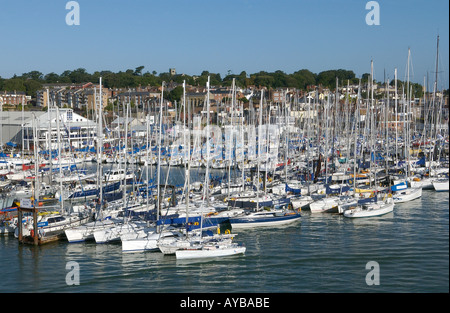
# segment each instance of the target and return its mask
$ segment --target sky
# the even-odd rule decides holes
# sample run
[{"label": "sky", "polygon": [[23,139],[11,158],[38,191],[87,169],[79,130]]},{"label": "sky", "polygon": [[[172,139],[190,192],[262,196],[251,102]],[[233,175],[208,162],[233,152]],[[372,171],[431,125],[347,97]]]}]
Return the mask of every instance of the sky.
[{"label": "sky", "polygon": [[53,72],[60,74],[66,70],[85,68],[89,73],[105,70],[116,72],[143,66],[144,71],[168,72],[173,67],[179,73],[198,75],[205,70],[225,76],[229,73],[238,74],[244,71],[248,74],[264,71],[271,72],[279,70],[289,74],[302,69],[307,69],[315,73],[332,69],[353,70],[357,77],[370,72],[371,60],[374,65],[375,80],[394,79],[394,69],[398,70],[398,79],[406,81],[408,53],[410,48],[410,80],[422,84],[427,76],[431,86],[434,81],[436,62],[436,44],[439,37],[438,88],[449,88],[449,2],[445,0],[379,0],[379,25],[367,25],[366,16],[376,12],[365,5],[370,1],[360,0],[129,0],[78,0],[80,25],[67,25],[66,16],[75,12],[70,8],[66,9],[67,0],[0,0],[0,76],[6,78],[35,70],[47,74]]}]

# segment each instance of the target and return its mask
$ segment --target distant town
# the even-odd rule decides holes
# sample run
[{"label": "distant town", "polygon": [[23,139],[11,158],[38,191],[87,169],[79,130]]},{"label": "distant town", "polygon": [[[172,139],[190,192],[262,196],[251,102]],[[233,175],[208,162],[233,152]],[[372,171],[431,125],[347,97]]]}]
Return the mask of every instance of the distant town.
[{"label": "distant town", "polygon": [[[362,99],[367,98],[367,91],[370,74],[363,74],[361,78],[357,78],[353,71],[345,70],[330,70],[316,74],[304,69],[289,75],[279,70],[271,73],[262,71],[254,74],[248,74],[244,71],[239,74],[232,74],[230,70],[223,80],[220,75],[204,71],[199,75],[178,74],[175,68],[170,68],[168,72],[158,74],[154,71],[143,73],[144,65],[131,70],[115,73],[108,71],[97,72],[90,74],[82,68],[71,71],[66,71],[59,75],[55,73],[45,74],[38,71],[33,71],[7,79],[0,77],[0,101],[3,106],[3,110],[13,110],[22,109],[22,104],[26,109],[44,109],[48,107],[49,100],[59,107],[71,108],[81,113],[87,109],[92,109],[95,89],[99,90],[99,77],[103,77],[103,102],[105,111],[112,110],[112,103],[121,103],[127,101],[142,108],[144,103],[161,98],[161,86],[164,81],[164,99],[170,102],[169,106],[174,105],[175,101],[180,102],[182,94],[182,83],[186,82],[186,99],[198,104],[203,102],[206,91],[206,81],[209,75],[211,82],[211,107],[230,99],[231,84],[234,78],[237,89],[237,99],[246,103],[252,98],[258,96],[261,89],[265,90],[265,97],[269,102],[282,103],[284,94],[290,99],[308,96],[316,97],[320,100],[325,99],[328,93],[333,92],[338,88],[341,100],[347,95],[351,99],[355,99],[360,88],[360,95]],[[423,103],[424,92],[431,94],[433,90],[434,78],[424,78],[424,84],[409,83],[411,94],[410,98],[417,104]],[[388,91],[391,99],[395,97],[393,72],[389,78],[389,89],[387,85],[387,81],[381,82],[374,81],[374,98],[379,99],[385,99]],[[448,89],[437,91],[436,97],[444,96],[444,106],[448,106]],[[401,96],[408,82],[397,80],[397,92]]]},{"label": "distant town", "polygon": [[[52,73],[45,75],[37,70],[7,79],[0,78],[0,110],[5,113],[11,111],[9,115],[3,116],[2,128],[16,126],[17,131],[21,125],[20,114],[15,124],[11,114],[15,111],[47,111],[49,107],[56,107],[70,109],[78,116],[94,120],[96,97],[99,104],[100,90],[99,80],[102,76],[102,108],[105,121],[109,125],[123,115],[124,104],[129,104],[131,108],[130,116],[143,123],[146,115],[157,115],[163,94],[166,119],[180,120],[183,97],[192,109],[191,114],[198,114],[204,112],[207,95],[206,82],[210,79],[210,101],[211,123],[217,123],[225,118],[230,118],[231,108],[230,104],[233,96],[236,104],[234,117],[242,116],[247,120],[253,107],[258,108],[262,89],[266,104],[273,108],[281,107],[287,102],[290,106],[290,115],[293,120],[300,121],[306,114],[306,103],[323,103],[330,98],[334,104],[337,98],[342,110],[347,110],[354,112],[357,96],[364,104],[372,95],[368,90],[373,91],[373,99],[381,106],[389,98],[390,102],[388,110],[389,120],[394,120],[396,98],[399,104],[398,115],[403,113],[400,103],[405,103],[405,99],[411,99],[410,113],[414,122],[423,123],[427,103],[436,99],[442,108],[440,111],[442,124],[448,125],[448,89],[433,91],[434,77],[424,77],[424,85],[394,79],[394,73],[386,77],[386,81],[381,82],[373,80],[368,73],[359,78],[351,71],[342,69],[325,71],[317,74],[305,69],[289,74],[280,71],[249,74],[243,71],[239,74],[228,73],[222,80],[221,75],[204,71],[199,75],[177,74],[175,67],[158,75],[155,71],[143,73],[144,65],[131,70],[115,73],[108,71],[97,72],[90,74],[82,68],[60,74]],[[8,136],[4,128],[2,143],[16,139],[14,133]],[[365,115],[365,109],[362,105],[360,114]],[[236,92],[232,95],[234,82]],[[405,92],[409,85],[410,93]],[[320,113],[309,112],[315,116]],[[243,112],[238,112],[241,105]],[[395,122],[396,127],[402,126]],[[320,110],[320,106],[313,109]]]}]

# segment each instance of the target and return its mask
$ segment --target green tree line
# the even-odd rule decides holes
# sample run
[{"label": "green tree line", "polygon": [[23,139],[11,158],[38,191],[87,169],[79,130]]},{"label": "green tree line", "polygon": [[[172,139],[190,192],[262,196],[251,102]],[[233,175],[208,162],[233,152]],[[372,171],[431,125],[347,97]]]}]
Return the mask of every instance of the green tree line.
[{"label": "green tree line", "polygon": [[[42,88],[43,84],[58,83],[84,83],[89,82],[98,83],[101,76],[103,84],[106,88],[132,88],[140,86],[161,86],[163,81],[167,83],[174,82],[180,84],[184,81],[190,86],[205,86],[209,75],[212,86],[231,86],[233,79],[238,87],[244,87],[252,86],[272,88],[293,88],[305,90],[310,86],[321,86],[325,88],[335,89],[337,77],[340,86],[348,84],[358,84],[359,80],[353,71],[341,69],[323,71],[317,74],[306,69],[302,69],[290,74],[279,70],[272,72],[262,71],[248,75],[244,70],[239,74],[232,74],[230,70],[223,79],[220,74],[204,71],[199,75],[172,75],[168,72],[161,73],[144,71],[144,65],[136,68],[124,71],[114,72],[106,70],[89,73],[83,68],[72,70],[67,70],[60,74],[53,73],[44,74],[38,71],[33,71],[9,78],[0,78],[0,91],[21,91],[32,97],[36,96],[36,91]],[[414,94],[420,93],[421,88],[419,84],[413,84]],[[361,78],[362,83],[367,82],[370,74],[364,73]],[[178,98],[181,89],[179,87],[174,97]]]}]

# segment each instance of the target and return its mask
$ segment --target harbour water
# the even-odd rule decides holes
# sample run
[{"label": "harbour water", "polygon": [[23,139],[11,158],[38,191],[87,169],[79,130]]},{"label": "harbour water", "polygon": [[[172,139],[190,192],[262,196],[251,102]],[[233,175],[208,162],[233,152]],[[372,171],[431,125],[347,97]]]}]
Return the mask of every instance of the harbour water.
[{"label": "harbour water", "polygon": [[[40,246],[19,245],[15,237],[0,237],[0,253],[3,265],[0,292],[5,293],[35,292],[50,293],[142,293],[355,293],[445,293],[449,292],[449,194],[425,190],[421,198],[410,202],[397,204],[393,212],[380,217],[357,219],[347,219],[341,215],[303,211],[301,223],[277,228],[240,230],[235,240],[247,246],[246,255],[199,262],[176,261],[175,256],[166,256],[158,252],[123,254],[120,244],[98,244],[89,242],[72,244],[62,241]],[[379,264],[379,284],[368,284],[366,278],[372,269],[365,267],[370,260]],[[68,284],[66,280],[72,269],[69,262],[77,262],[79,269],[79,284]]]}]

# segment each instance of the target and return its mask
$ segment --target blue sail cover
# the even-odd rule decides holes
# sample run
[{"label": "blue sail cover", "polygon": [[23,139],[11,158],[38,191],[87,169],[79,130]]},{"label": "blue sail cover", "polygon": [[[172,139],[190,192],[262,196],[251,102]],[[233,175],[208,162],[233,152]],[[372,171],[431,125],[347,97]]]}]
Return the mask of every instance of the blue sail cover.
[{"label": "blue sail cover", "polygon": [[425,165],[425,157],[422,157],[421,159],[416,162],[416,165]]},{"label": "blue sail cover", "polygon": [[373,196],[375,197],[372,197],[360,199],[356,202],[359,204],[363,204],[372,202],[376,202],[378,201],[377,199],[377,195]]},{"label": "blue sail cover", "polygon": [[326,194],[334,194],[343,193],[350,190],[351,189],[350,186],[340,186],[336,188],[330,188],[328,184],[326,187]]},{"label": "blue sail cover", "polygon": [[287,185],[289,184],[285,184],[285,192],[293,192],[291,193],[300,195],[301,193],[301,189],[292,188]]},{"label": "blue sail cover", "polygon": [[[99,194],[100,188],[95,188],[97,189],[93,189],[83,190],[75,192],[69,196],[69,199],[77,198],[81,198],[89,196],[91,196]],[[103,191],[102,192],[103,194],[114,191],[118,190],[120,188],[121,182],[115,182],[117,183],[110,184],[103,187]]]},{"label": "blue sail cover", "polygon": [[396,191],[407,189],[407,183],[405,182],[404,182],[391,186],[391,191],[395,192]]},{"label": "blue sail cover", "polygon": [[369,161],[363,162],[360,160],[358,160],[358,167],[361,169],[365,169],[370,168],[370,163]]},{"label": "blue sail cover", "polygon": [[193,229],[198,229],[201,227],[216,226],[220,224],[229,220],[229,217],[205,217],[201,222],[201,216],[197,216],[189,217],[186,224],[186,217],[172,216],[174,217],[169,217],[161,218],[157,221],[157,225],[168,225],[177,226],[184,225],[188,231],[195,230]]},{"label": "blue sail cover", "polygon": [[[157,221],[157,225],[168,225],[185,224],[186,222],[186,217],[175,217],[171,218],[162,218]],[[200,223],[201,216],[194,216],[192,217],[188,217],[188,223]]]}]

